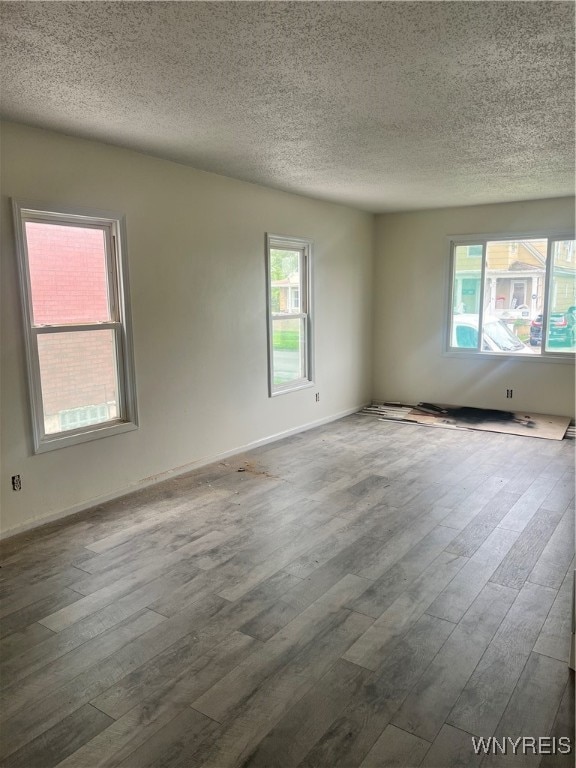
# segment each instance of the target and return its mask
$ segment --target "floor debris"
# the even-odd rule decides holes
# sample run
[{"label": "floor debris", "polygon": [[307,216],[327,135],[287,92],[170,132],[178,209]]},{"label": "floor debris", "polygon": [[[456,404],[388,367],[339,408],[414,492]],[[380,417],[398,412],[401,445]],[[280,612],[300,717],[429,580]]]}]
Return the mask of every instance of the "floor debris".
[{"label": "floor debris", "polygon": [[408,405],[395,402],[375,402],[359,411],[365,415],[376,415],[382,420],[402,421],[437,427],[457,429],[469,429],[525,436],[532,436],[547,439],[560,440],[566,437],[574,439],[576,428],[570,424],[570,417],[528,413],[521,411],[504,411],[422,402],[415,405]]}]

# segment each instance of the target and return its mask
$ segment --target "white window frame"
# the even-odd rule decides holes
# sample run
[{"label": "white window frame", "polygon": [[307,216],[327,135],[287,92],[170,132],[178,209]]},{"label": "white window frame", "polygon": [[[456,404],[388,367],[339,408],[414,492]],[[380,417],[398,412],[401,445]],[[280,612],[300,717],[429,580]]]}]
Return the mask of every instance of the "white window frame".
[{"label": "white window frame", "polygon": [[[270,397],[294,391],[313,386],[313,366],[314,356],[313,351],[312,296],[312,241],[305,238],[291,237],[266,233],[266,283],[268,347],[268,384]],[[279,385],[274,383],[273,356],[273,319],[300,319],[304,321],[305,348],[303,357],[304,377]],[[295,250],[300,253],[301,265],[300,304],[298,312],[293,312],[289,306],[289,312],[277,313],[272,312],[271,289],[271,250]]]},{"label": "white window frame", "polygon": [[[133,430],[138,428],[137,407],[130,304],[125,223],[123,215],[99,210],[31,202],[12,199],[15,228],[16,248],[19,267],[32,423],[34,453],[39,453]],[[32,222],[100,229],[105,237],[111,319],[107,322],[34,325],[28,254],[25,226],[27,222]],[[83,427],[47,434],[45,428],[38,347],[38,337],[43,334],[76,332],[112,329],[115,339],[118,388],[118,416],[111,420]]]},{"label": "white window frame", "polygon": [[[548,329],[548,317],[552,268],[551,260],[552,246],[555,241],[575,240],[575,231],[557,230],[540,230],[511,233],[493,233],[457,235],[448,235],[450,253],[448,270],[447,319],[444,328],[443,354],[450,357],[473,358],[479,357],[496,360],[513,360],[519,362],[550,362],[574,365],[575,353],[554,351],[546,348]],[[457,246],[482,245],[479,309],[479,329],[482,328],[483,321],[486,262],[485,256],[488,242],[517,241],[547,239],[546,265],[543,304],[542,342],[539,353],[488,352],[481,349],[482,333],[478,332],[478,345],[477,349],[452,347],[451,342],[455,283],[454,278],[455,252]]]}]

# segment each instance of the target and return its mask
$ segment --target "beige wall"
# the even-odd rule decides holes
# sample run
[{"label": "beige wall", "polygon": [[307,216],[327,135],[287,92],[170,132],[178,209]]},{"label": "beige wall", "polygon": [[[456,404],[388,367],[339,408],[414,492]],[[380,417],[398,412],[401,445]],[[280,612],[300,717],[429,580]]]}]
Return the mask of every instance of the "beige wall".
[{"label": "beige wall", "polygon": [[[572,365],[534,361],[467,359],[456,359],[443,354],[443,329],[447,313],[449,257],[448,235],[464,234],[528,233],[540,230],[574,230],[574,198],[382,215],[377,217],[377,249],[374,303],[374,398],[415,402],[422,401],[502,409],[514,408],[536,412],[574,416],[574,369]],[[514,401],[506,400],[506,388],[514,388]]]},{"label": "beige wall", "polygon": [[[58,515],[136,486],[144,479],[197,461],[205,461],[254,442],[356,409],[371,398],[371,301],[374,219],[370,214],[221,177],[118,148],[6,123],[2,130],[2,411],[1,415],[2,487],[2,530],[19,529],[39,519]],[[139,430],[33,456],[16,263],[9,197],[33,201],[93,207],[126,214],[140,426]],[[267,392],[267,353],[264,260],[264,232],[307,237],[314,240],[316,387],[269,399]],[[10,476],[22,474],[22,492],[11,491]]]}]

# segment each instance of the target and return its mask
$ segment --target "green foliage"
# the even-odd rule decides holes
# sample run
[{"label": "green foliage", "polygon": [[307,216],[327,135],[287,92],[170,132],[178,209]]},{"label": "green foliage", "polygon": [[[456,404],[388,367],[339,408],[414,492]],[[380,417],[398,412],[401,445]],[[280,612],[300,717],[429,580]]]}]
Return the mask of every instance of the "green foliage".
[{"label": "green foliage", "polygon": [[280,312],[280,288],[271,288],[271,312]]},{"label": "green foliage", "polygon": [[273,337],[273,346],[275,350],[296,350],[299,348],[300,338],[298,331],[286,330],[274,330]]},{"label": "green foliage", "polygon": [[294,251],[287,251],[275,249],[271,249],[270,256],[270,268],[272,281],[277,281],[286,279],[290,275],[298,271],[299,254]]},{"label": "green foliage", "polygon": [[514,321],[513,327],[515,335],[524,343],[528,342],[530,335],[530,324],[528,320],[524,318],[519,318]]}]

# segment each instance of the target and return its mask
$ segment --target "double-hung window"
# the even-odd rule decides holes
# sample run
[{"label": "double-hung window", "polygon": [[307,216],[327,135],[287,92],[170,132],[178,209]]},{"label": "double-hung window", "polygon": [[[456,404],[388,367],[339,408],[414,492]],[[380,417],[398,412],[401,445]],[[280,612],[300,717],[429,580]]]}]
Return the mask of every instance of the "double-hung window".
[{"label": "double-hung window", "polygon": [[266,235],[268,314],[269,364],[269,392],[271,396],[307,386],[312,382],[312,335],[310,311],[311,297],[311,242],[303,239]]},{"label": "double-hung window", "polygon": [[77,209],[72,210],[13,201],[22,293],[35,452],[40,452],[133,429],[137,426],[135,386],[129,308],[125,237],[122,217]]},{"label": "double-hung window", "polygon": [[529,358],[568,359],[576,353],[576,269],[574,234],[562,234],[552,236],[535,234],[523,236],[463,237],[451,238],[451,270],[448,350],[461,353],[525,356]]}]

